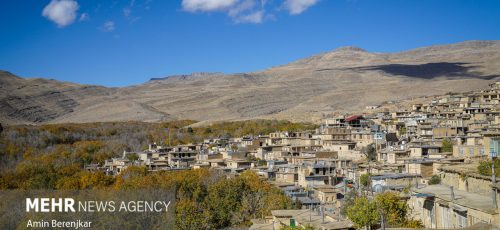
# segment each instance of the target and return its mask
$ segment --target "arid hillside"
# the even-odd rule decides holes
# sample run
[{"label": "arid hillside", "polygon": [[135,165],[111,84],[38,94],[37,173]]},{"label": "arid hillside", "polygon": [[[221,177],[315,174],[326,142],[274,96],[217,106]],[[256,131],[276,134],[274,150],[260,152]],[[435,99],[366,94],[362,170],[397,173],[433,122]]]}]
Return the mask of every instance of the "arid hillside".
[{"label": "arid hillside", "polygon": [[110,88],[77,84],[43,79],[26,79],[15,76],[7,72],[0,72],[0,122],[9,124],[30,123],[94,122],[99,121],[165,121],[175,119],[189,119],[207,122],[221,120],[236,120],[260,118],[270,119],[274,118],[295,121],[315,121],[325,114],[333,112],[351,112],[363,110],[367,105],[376,105],[388,100],[398,100],[422,96],[438,95],[450,92],[461,92],[484,88],[490,83],[500,80],[500,41],[470,41],[449,45],[431,46],[398,53],[371,53],[355,47],[345,47],[258,72],[235,74],[209,73],[201,73],[153,79],[143,84],[121,88]]}]

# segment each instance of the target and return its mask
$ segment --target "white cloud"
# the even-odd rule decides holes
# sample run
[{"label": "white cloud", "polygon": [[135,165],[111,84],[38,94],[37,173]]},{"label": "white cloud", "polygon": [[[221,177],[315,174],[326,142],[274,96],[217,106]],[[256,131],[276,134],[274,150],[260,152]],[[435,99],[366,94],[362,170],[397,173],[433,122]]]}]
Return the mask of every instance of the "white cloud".
[{"label": "white cloud", "polygon": [[89,14],[87,13],[82,13],[80,16],[79,21],[88,21],[90,18]]},{"label": "white cloud", "polygon": [[264,16],[265,15],[264,10],[260,10],[249,14],[243,15],[238,15],[238,16],[233,18],[233,20],[237,23],[253,23],[258,24],[263,22]]},{"label": "white cloud", "polygon": [[130,16],[132,12],[132,8],[133,8],[135,4],[135,0],[131,0],[129,4],[124,8],[123,9],[123,13],[125,17],[129,17]]},{"label": "white cloud", "polygon": [[125,17],[129,17],[130,16],[132,12],[131,8],[124,8],[123,11],[123,13]]},{"label": "white cloud", "polygon": [[110,32],[114,30],[115,30],[115,23],[112,21],[106,21],[100,28],[102,31],[106,32]]},{"label": "white cloud", "polygon": [[198,12],[196,11],[204,12],[217,11],[221,11],[226,10],[235,5],[238,1],[239,0],[182,0],[182,6],[184,10],[192,12]]},{"label": "white cloud", "polygon": [[288,10],[290,14],[295,15],[301,14],[302,12],[306,10],[310,7],[314,5],[320,1],[318,0],[285,0],[285,1],[283,4],[284,7]]},{"label": "white cloud", "polygon": [[77,14],[77,10],[80,8],[77,2],[73,0],[52,0],[42,11],[42,15],[55,23],[61,28],[71,24],[75,21]]},{"label": "white cloud", "polygon": [[224,12],[236,23],[262,23],[266,15],[264,10],[267,0],[182,0],[182,6],[184,10],[191,12]]},{"label": "white cloud", "polygon": [[[266,20],[273,19],[275,15],[268,13],[270,7],[272,13],[273,4],[267,4],[268,0],[182,0],[182,9],[189,12],[224,12],[236,23],[261,23]],[[287,10],[291,15],[298,15],[319,2],[321,0],[282,0],[278,2],[279,8]]]}]

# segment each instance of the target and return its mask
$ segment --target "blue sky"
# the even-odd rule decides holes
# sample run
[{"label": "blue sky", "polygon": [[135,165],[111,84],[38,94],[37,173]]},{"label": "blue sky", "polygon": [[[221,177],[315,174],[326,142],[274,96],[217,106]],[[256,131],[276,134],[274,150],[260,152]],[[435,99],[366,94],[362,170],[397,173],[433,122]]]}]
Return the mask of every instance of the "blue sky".
[{"label": "blue sky", "polygon": [[347,45],[357,46],[373,52],[395,52],[427,45],[454,43],[467,40],[500,40],[500,1],[420,0],[416,1],[356,0],[170,0],[166,1],[152,0],[101,1],[95,0],[1,0],[0,5],[3,10],[0,16],[0,69],[25,77],[43,77],[72,82],[110,86],[124,86],[142,83],[150,78],[195,72],[217,72],[234,73],[260,70]]}]

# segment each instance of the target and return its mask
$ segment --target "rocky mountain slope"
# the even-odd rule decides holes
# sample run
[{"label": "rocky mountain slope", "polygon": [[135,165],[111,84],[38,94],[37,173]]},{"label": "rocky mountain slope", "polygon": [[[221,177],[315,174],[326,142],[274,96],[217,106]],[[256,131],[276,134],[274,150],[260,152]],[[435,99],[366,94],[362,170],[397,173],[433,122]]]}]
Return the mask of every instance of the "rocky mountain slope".
[{"label": "rocky mountain slope", "polygon": [[176,119],[192,119],[201,121],[232,120],[263,118],[273,118],[297,121],[315,121],[324,114],[334,112],[354,112],[362,110],[366,105],[375,105],[388,100],[398,100],[415,97],[473,90],[486,87],[489,83],[500,80],[500,41],[470,41],[455,44],[426,47],[398,53],[371,53],[357,47],[345,47],[258,72],[235,74],[209,73],[200,73],[153,79],[143,84],[121,88],[110,88],[69,83],[43,79],[26,79],[15,76],[7,72],[0,72],[0,122],[12,124],[21,123],[49,123],[139,120],[144,121],[158,121]]}]

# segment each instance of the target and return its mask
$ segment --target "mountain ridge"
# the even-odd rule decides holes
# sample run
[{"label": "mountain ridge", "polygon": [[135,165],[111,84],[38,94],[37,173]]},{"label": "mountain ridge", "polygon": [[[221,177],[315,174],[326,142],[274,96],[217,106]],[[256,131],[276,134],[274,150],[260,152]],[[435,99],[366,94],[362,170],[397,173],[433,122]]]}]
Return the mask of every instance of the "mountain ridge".
[{"label": "mountain ridge", "polygon": [[295,121],[315,121],[321,118],[324,114],[336,112],[358,112],[368,105],[379,104],[388,100],[396,100],[412,97],[436,95],[452,91],[463,92],[485,87],[490,83],[498,80],[500,75],[500,41],[467,41],[453,44],[431,46],[393,53],[372,53],[353,46],[342,47],[285,64],[254,72],[229,74],[204,72],[155,78],[141,84],[124,87],[111,88],[97,85],[88,85],[44,79],[20,78],[6,71],[0,71],[0,122],[10,124],[33,124],[106,121],[163,121],[175,119],[190,119],[204,121],[254,119],[258,118],[269,119],[283,119]]}]

